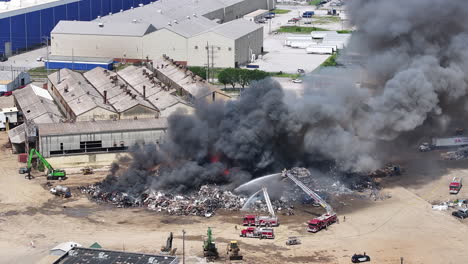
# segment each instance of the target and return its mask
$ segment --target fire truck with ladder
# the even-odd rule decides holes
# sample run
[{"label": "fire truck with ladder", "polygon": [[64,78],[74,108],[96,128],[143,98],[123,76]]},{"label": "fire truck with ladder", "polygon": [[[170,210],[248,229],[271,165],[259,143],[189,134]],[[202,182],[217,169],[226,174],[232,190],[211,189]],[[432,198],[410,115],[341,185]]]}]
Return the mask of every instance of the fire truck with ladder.
[{"label": "fire truck with ladder", "polygon": [[309,221],[308,222],[308,226],[307,231],[309,232],[316,233],[322,229],[327,227],[337,221],[337,216],[332,207],[327,203],[318,195],[300,181],[296,177],[290,173],[286,169],[282,171],[282,176],[286,178],[287,177],[295,183],[307,194],[317,203],[323,207],[326,211],[326,213]]},{"label": "fire truck with ladder", "polygon": [[255,238],[266,239],[274,239],[274,232],[272,228],[266,228],[252,227],[248,227],[248,228],[241,230],[241,232],[240,236],[243,237]]},{"label": "fire truck with ladder", "polygon": [[244,215],[243,224],[245,226],[256,226],[275,227],[279,225],[278,217],[276,216],[271,203],[267,189],[264,186],[263,188],[253,195],[254,196],[258,194],[262,191],[263,191],[263,195],[265,199],[270,216]]}]

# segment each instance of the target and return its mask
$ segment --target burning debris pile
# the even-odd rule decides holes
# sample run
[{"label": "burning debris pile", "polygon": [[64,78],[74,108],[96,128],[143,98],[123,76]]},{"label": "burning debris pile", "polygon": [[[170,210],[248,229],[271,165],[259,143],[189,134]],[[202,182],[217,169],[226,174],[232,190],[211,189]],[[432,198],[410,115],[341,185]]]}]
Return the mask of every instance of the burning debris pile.
[{"label": "burning debris pile", "polygon": [[173,215],[187,215],[204,216],[208,217],[214,214],[216,210],[221,209],[236,210],[240,210],[245,200],[243,197],[236,195],[229,191],[225,191],[214,185],[205,185],[201,187],[199,191],[191,194],[183,195],[176,195],[159,191],[147,191],[136,197],[123,192],[107,192],[102,189],[100,183],[86,187],[81,187],[81,192],[87,194],[93,201],[111,203],[119,207],[144,207],[159,212],[164,212]]}]

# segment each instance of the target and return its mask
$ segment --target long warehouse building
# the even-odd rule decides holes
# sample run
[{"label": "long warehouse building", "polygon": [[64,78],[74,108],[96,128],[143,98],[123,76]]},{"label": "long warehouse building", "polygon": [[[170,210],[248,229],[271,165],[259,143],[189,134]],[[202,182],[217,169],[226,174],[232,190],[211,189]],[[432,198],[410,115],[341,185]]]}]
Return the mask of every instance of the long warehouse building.
[{"label": "long warehouse building", "polygon": [[240,18],[249,13],[258,9],[274,9],[274,0],[206,0],[202,1],[184,0],[176,1],[159,1],[151,4],[115,14],[109,15],[90,22],[76,21],[62,21],[51,31],[51,55],[56,56],[111,58],[118,61],[153,60],[165,55],[184,65],[197,66],[203,66],[207,64],[207,57],[213,67],[235,67],[248,63],[263,52],[263,26]]},{"label": "long warehouse building", "polygon": [[0,0],[0,56],[10,56],[15,53],[40,45],[45,42],[46,38],[50,36],[51,31],[60,20],[67,20],[89,21],[100,17],[148,4],[153,1],[149,0],[17,0],[5,1]]}]

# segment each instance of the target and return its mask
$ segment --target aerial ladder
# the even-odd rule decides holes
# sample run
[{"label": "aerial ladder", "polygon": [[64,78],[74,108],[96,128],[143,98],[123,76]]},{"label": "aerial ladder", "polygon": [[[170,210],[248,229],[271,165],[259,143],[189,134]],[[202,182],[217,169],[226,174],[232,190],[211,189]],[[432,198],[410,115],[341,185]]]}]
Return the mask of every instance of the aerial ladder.
[{"label": "aerial ladder", "polygon": [[264,187],[262,188],[264,196],[267,206],[269,212],[271,217],[276,217],[271,201],[266,187]]},{"label": "aerial ladder", "polygon": [[288,178],[290,179],[297,185],[316,202],[326,210],[327,214],[331,214],[330,215],[334,214],[334,211],[332,207],[324,200],[318,195],[305,185],[299,180],[294,176],[291,174],[286,170],[283,171],[283,176]]},{"label": "aerial ladder", "polygon": [[31,149],[28,157],[27,166],[26,168],[20,168],[19,172],[22,174],[27,173],[29,174],[25,177],[31,178],[32,158],[33,160],[34,155],[36,155],[38,159],[42,162],[47,169],[47,180],[62,180],[66,178],[66,173],[64,170],[58,169],[54,169],[51,165],[40,153],[40,152],[33,148],[34,149]]}]

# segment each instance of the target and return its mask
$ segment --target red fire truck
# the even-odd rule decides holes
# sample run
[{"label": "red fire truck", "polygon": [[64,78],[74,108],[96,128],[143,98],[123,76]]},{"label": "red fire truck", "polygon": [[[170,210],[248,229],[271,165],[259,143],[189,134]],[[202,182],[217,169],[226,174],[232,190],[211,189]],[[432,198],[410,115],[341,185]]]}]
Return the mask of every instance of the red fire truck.
[{"label": "red fire truck", "polygon": [[246,215],[244,216],[243,223],[244,226],[258,226],[275,227],[279,225],[278,217],[275,214],[267,189],[264,187],[259,191],[252,196],[254,196],[262,191],[266,202],[269,213],[269,216]]},{"label": "red fire truck", "polygon": [[326,213],[328,214],[324,214],[319,217],[313,219],[308,222],[308,226],[307,231],[310,232],[315,233],[328,226],[336,222],[337,221],[337,217],[335,213],[330,214]]},{"label": "red fire truck", "polygon": [[300,181],[289,171],[283,169],[282,176],[287,177],[297,184],[303,191],[309,195],[319,204],[326,210],[326,213],[320,216],[309,221],[307,231],[315,233],[328,226],[336,222],[337,220],[337,216],[332,207],[327,203],[318,195]]},{"label": "red fire truck", "polygon": [[449,185],[449,193],[452,194],[458,194],[462,186],[462,179],[459,177],[454,177],[450,184]]},{"label": "red fire truck", "polygon": [[266,216],[246,215],[245,214],[243,221],[243,225],[246,226],[258,226],[275,227],[279,225],[277,217]]},{"label": "red fire truck", "polygon": [[265,239],[263,238],[270,239],[274,239],[274,232],[272,228],[262,228],[252,227],[248,227],[248,228],[241,230],[241,232],[240,236],[243,237],[256,238]]}]

